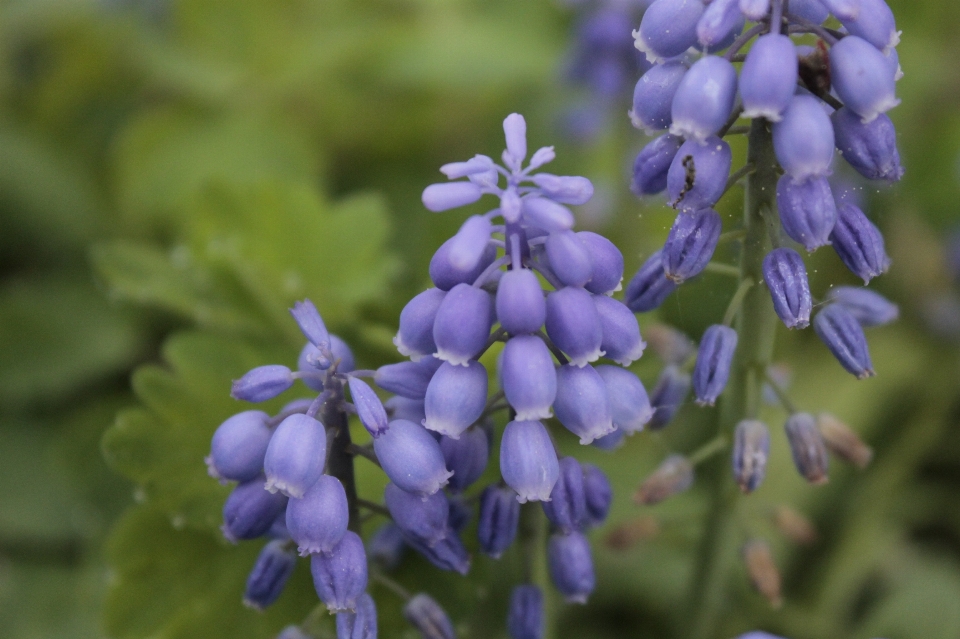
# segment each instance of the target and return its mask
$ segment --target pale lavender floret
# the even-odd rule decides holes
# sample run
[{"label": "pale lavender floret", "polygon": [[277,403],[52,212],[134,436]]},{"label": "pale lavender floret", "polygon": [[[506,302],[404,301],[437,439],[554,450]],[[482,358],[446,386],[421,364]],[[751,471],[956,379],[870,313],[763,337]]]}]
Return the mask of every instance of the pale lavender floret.
[{"label": "pale lavender floret", "polygon": [[683,138],[669,134],[665,134],[648,143],[638,154],[634,162],[631,184],[631,191],[639,197],[660,193],[667,188],[668,172],[677,153],[683,143]]},{"label": "pale lavender floret", "polygon": [[543,639],[545,625],[544,620],[544,604],[542,591],[534,584],[523,584],[515,587],[511,594],[507,618],[507,628],[510,639]]},{"label": "pale lavender floret", "polygon": [[662,250],[658,250],[649,257],[629,282],[625,292],[624,301],[628,308],[635,313],[651,311],[659,307],[668,296],[677,288],[677,284],[667,278],[664,273],[662,257]]},{"label": "pale lavender floret", "polygon": [[548,566],[552,582],[568,603],[585,603],[595,586],[595,575],[589,543],[584,535],[578,531],[567,534],[552,534],[548,543]]},{"label": "pale lavender floret", "polygon": [[425,397],[426,391],[432,376],[444,362],[434,357],[426,357],[417,362],[408,361],[381,366],[376,372],[374,380],[377,385],[387,391],[412,400],[422,401]]},{"label": "pale lavender floret", "polygon": [[705,10],[697,24],[697,31],[698,41],[705,51],[719,51],[732,43],[731,36],[743,30],[744,22],[744,16],[740,10],[739,0],[712,0]]},{"label": "pale lavender floret", "polygon": [[701,0],[656,0],[645,11],[639,28],[633,32],[636,48],[645,53],[648,61],[655,62],[681,55],[697,43],[696,26],[704,10],[704,6]]},{"label": "pale lavender floret", "polygon": [[732,469],[734,477],[743,493],[750,493],[757,489],[764,479],[769,455],[770,439],[768,429],[763,422],[756,420],[742,420],[737,425],[734,436],[734,443],[732,457]]},{"label": "pale lavender floret", "polygon": [[757,39],[747,54],[741,70],[739,87],[744,109],[742,116],[748,118],[763,117],[774,122],[780,121],[783,113],[790,103],[796,90],[799,68],[799,63],[796,49],[791,39],[787,36],[779,34],[765,34]]},{"label": "pale lavender floret", "polygon": [[340,480],[328,475],[322,475],[306,493],[303,498],[289,500],[286,511],[286,525],[291,537],[297,544],[301,557],[313,553],[330,552],[343,537],[347,530],[349,516],[346,494]]},{"label": "pale lavender floret", "polygon": [[778,180],[776,198],[782,227],[789,237],[802,245],[809,252],[830,243],[830,235],[837,220],[837,210],[835,200],[828,181],[825,177],[812,177],[799,181],[785,174]]},{"label": "pale lavender floret", "polygon": [[258,610],[262,610],[275,602],[282,592],[296,564],[296,554],[287,549],[287,542],[282,540],[275,540],[268,543],[261,551],[247,579],[243,600],[245,606]]},{"label": "pale lavender floret", "polygon": [[587,508],[583,469],[580,464],[575,458],[567,456],[559,459],[560,471],[558,479],[551,492],[551,499],[540,504],[549,521],[562,533],[568,533],[581,530],[587,521]]},{"label": "pale lavender floret", "polygon": [[436,351],[436,346],[433,336],[433,327],[437,311],[446,293],[438,288],[431,288],[418,294],[409,301],[401,312],[399,322],[399,330],[393,341],[400,353],[405,356],[411,357],[415,361],[424,356],[431,355]]},{"label": "pale lavender floret", "polygon": [[517,500],[520,502],[549,500],[551,491],[559,476],[559,465],[552,441],[544,425],[538,421],[511,421],[506,426],[502,436],[500,452],[500,470],[504,481],[517,492]]},{"label": "pale lavender floret", "polygon": [[737,331],[727,326],[716,324],[710,326],[704,333],[701,341],[693,374],[693,385],[697,403],[702,406],[706,405],[713,406],[725,387],[728,381],[734,353],[738,340]]},{"label": "pale lavender floret", "polygon": [[821,102],[812,96],[799,94],[792,99],[781,120],[773,125],[773,143],[776,156],[785,173],[797,180],[829,175],[834,152],[835,141],[832,123]]},{"label": "pale lavender floret", "polygon": [[890,259],[886,253],[883,237],[879,230],[860,209],[850,203],[841,203],[838,207],[838,218],[831,237],[833,247],[847,268],[863,280],[865,285],[873,278],[886,272],[890,265]]},{"label": "pale lavender floret", "polygon": [[748,19],[754,21],[758,21],[765,17],[770,12],[770,0],[739,0],[739,8],[743,15]]},{"label": "pale lavender floret", "polygon": [[545,244],[546,254],[551,270],[565,286],[582,287],[591,279],[593,272],[593,263],[589,250],[577,234],[569,230],[550,233]]},{"label": "pale lavender floret", "polygon": [[553,145],[548,147],[540,147],[532,156],[528,164],[527,171],[531,171],[551,162],[555,159],[556,156]]},{"label": "pale lavender floret", "polygon": [[506,117],[503,123],[503,128],[507,147],[502,156],[505,165],[510,169],[514,171],[519,171],[525,158],[527,153],[526,130],[526,122],[522,115],[516,113],[512,113]]},{"label": "pale lavender floret", "polygon": [[604,352],[606,357],[616,362],[622,366],[628,366],[641,357],[646,346],[641,337],[638,323],[634,314],[621,302],[605,295],[594,295],[593,299],[600,317],[602,335],[601,348]]},{"label": "pale lavender floret", "polygon": [[458,231],[451,239],[448,253],[451,266],[459,271],[468,272],[475,268],[480,262],[490,241],[492,225],[488,217],[479,215],[475,215],[467,218]]},{"label": "pale lavender floret", "polygon": [[500,376],[502,388],[508,402],[516,413],[518,420],[543,419],[551,416],[551,407],[556,396],[557,386],[555,367],[548,348],[539,337],[531,335],[515,336],[508,340],[502,352]]},{"label": "pale lavender floret", "polygon": [[264,470],[266,477],[265,489],[271,492],[281,492],[289,497],[301,498],[322,475],[326,452],[326,436],[323,424],[311,416],[297,413],[286,417],[275,430],[266,451],[264,462]]},{"label": "pale lavender floret", "polygon": [[859,379],[875,376],[863,328],[852,313],[840,304],[829,304],[820,311],[814,319],[814,330],[844,368]]},{"label": "pale lavender floret", "polygon": [[406,538],[411,538],[432,547],[449,533],[448,522],[450,507],[447,497],[440,491],[426,497],[404,491],[393,483],[388,483],[384,491],[384,502],[394,522],[400,529]]},{"label": "pale lavender floret", "polygon": [[219,426],[212,437],[210,455],[205,458],[210,476],[225,482],[229,480],[241,482],[250,481],[262,473],[264,457],[272,434],[267,422],[269,417],[265,412],[252,410],[239,413],[230,417]]},{"label": "pale lavender floret", "polygon": [[589,362],[596,361],[603,353],[601,346],[603,335],[600,316],[590,294],[583,289],[570,287],[565,287],[557,291],[552,292],[547,296],[545,325],[547,333],[554,345],[565,353],[573,366],[582,367]]},{"label": "pale lavender floret", "polygon": [[401,489],[423,496],[431,495],[445,485],[452,473],[446,469],[442,452],[436,439],[422,426],[406,420],[393,420],[387,431],[373,442],[375,452],[387,476]]},{"label": "pale lavender floret", "polygon": [[703,57],[692,65],[681,81],[675,93],[671,108],[672,118],[670,133],[681,136],[700,144],[707,144],[711,142],[710,138],[722,128],[732,113],[737,91],[737,72],[729,61],[721,57],[708,55]]},{"label": "pale lavender floret", "polygon": [[695,211],[713,207],[724,193],[732,162],[732,153],[728,143],[716,137],[710,137],[702,144],[690,139],[682,145],[675,156],[668,171],[667,184],[668,200],[670,205],[682,211]]},{"label": "pale lavender floret", "polygon": [[829,16],[829,10],[818,0],[790,0],[789,5],[789,12],[808,21],[817,25],[822,24]]},{"label": "pale lavender floret", "polygon": [[452,492],[459,492],[464,490],[482,476],[488,462],[490,451],[490,433],[487,429],[480,426],[474,426],[463,433],[459,439],[454,439],[447,437],[441,437],[440,444],[447,469],[453,473],[448,485],[448,490]]},{"label": "pale lavender floret", "polygon": [[511,488],[494,485],[490,485],[481,493],[480,498],[477,534],[481,551],[495,559],[499,558],[512,544],[516,536],[520,513],[520,504],[517,500],[516,494]]},{"label": "pale lavender floret", "polygon": [[429,267],[429,275],[435,286],[442,291],[448,291],[458,284],[465,283],[471,285],[496,258],[496,248],[492,243],[486,246],[479,262],[471,269],[463,270],[453,266],[450,255],[451,246],[455,238],[450,238],[441,245],[432,258]]},{"label": "pale lavender floret", "polygon": [[609,295],[621,289],[621,282],[623,278],[624,260],[622,254],[615,244],[605,237],[596,233],[581,230],[577,235],[587,248],[593,264],[593,271],[591,279],[584,287],[591,293]]},{"label": "pale lavender floret", "polygon": [[321,349],[321,350],[329,345],[329,334],[321,317],[314,304],[309,300],[305,300],[301,302],[295,302],[294,307],[289,311],[297,323],[306,338],[315,346]]},{"label": "pale lavender floret", "polygon": [[895,79],[889,63],[882,53],[870,43],[852,34],[843,38],[830,49],[830,74],[833,88],[848,109],[859,115],[864,123],[869,123],[879,115],[897,106],[900,102],[895,95]]},{"label": "pale lavender floret", "polygon": [[859,14],[851,19],[838,15],[837,17],[850,34],[860,37],[884,53],[886,53],[898,45],[900,40],[900,33],[896,28],[895,19],[892,11],[884,0],[859,0],[860,7]]},{"label": "pale lavender floret", "polygon": [[722,228],[722,223],[718,213],[712,209],[708,208],[692,212],[681,212],[677,217],[670,231],[662,252],[665,276],[678,284],[701,273],[711,259],[716,248]]},{"label": "pale lavender floret", "polygon": [[231,542],[257,538],[268,532],[274,521],[287,505],[288,498],[281,494],[268,492],[263,487],[263,478],[259,477],[250,481],[237,485],[228,497],[223,508],[223,525],[221,529],[225,538]]},{"label": "pale lavender floret", "polygon": [[446,613],[436,601],[424,593],[419,593],[410,599],[403,608],[403,615],[413,626],[419,630],[424,639],[455,639],[456,636],[453,625]]},{"label": "pale lavender floret", "polygon": [[549,232],[568,230],[574,226],[575,220],[571,211],[565,206],[546,198],[533,196],[529,196],[522,199],[522,211],[523,219],[528,225],[543,229]]},{"label": "pale lavender floret", "polygon": [[377,639],[377,615],[374,601],[369,594],[364,593],[357,599],[355,612],[346,611],[338,613],[336,619],[337,639]]},{"label": "pale lavender floret", "polygon": [[412,538],[407,539],[408,544],[436,567],[442,570],[453,571],[465,576],[468,572],[470,567],[470,557],[460,538],[452,532],[432,546],[428,546]]},{"label": "pale lavender floret", "polygon": [[483,350],[489,336],[493,317],[493,300],[490,294],[483,290],[466,284],[458,284],[449,291],[438,309],[434,324],[434,340],[437,346],[436,357],[452,364],[465,366]]},{"label": "pale lavender floret", "polygon": [[540,282],[537,277],[530,269],[520,268],[505,272],[497,286],[496,301],[496,313],[502,328],[512,335],[535,333],[541,328],[545,320],[546,304]]},{"label": "pale lavender floret", "polygon": [[388,419],[386,411],[378,396],[366,382],[351,376],[348,380],[351,397],[361,423],[374,438],[379,437],[388,427]]},{"label": "pale lavender floret", "polygon": [[859,16],[861,4],[861,0],[819,0],[837,19],[842,21],[849,20],[854,20]]},{"label": "pale lavender floret", "polygon": [[449,163],[442,166],[440,170],[447,178],[452,180],[470,176],[495,170],[495,164],[491,158],[487,156],[478,154],[469,160],[462,162]]},{"label": "pale lavender floret", "polygon": [[603,380],[593,367],[588,365],[581,367],[571,364],[560,367],[557,371],[557,396],[553,406],[559,422],[571,432],[578,436],[581,444],[587,444],[614,431],[615,427],[610,412],[606,387]]},{"label": "pale lavender floret", "polygon": [[582,466],[584,481],[584,491],[586,503],[586,519],[585,524],[589,526],[598,526],[605,521],[609,513],[613,497],[613,489],[605,473],[597,467],[585,462]]},{"label": "pale lavender floret", "polygon": [[380,526],[368,540],[366,546],[368,557],[382,569],[386,571],[392,570],[398,566],[406,546],[402,530],[393,521],[388,521]]},{"label": "pale lavender floret", "polygon": [[880,294],[865,288],[846,286],[839,286],[831,289],[828,294],[828,299],[846,308],[863,327],[881,326],[897,320],[899,316],[899,308]]},{"label": "pale lavender floret", "polygon": [[650,430],[659,430],[668,425],[685,401],[691,387],[691,376],[683,371],[676,365],[668,365],[662,371],[655,387],[650,395],[650,402],[654,412],[649,422]]},{"label": "pale lavender floret", "polygon": [[812,299],[806,272],[802,257],[791,248],[778,248],[767,254],[762,263],[764,279],[770,293],[776,313],[788,328],[804,328],[808,326],[812,307]]},{"label": "pale lavender floret", "polygon": [[235,399],[256,403],[266,401],[275,397],[292,387],[294,380],[293,374],[288,367],[280,365],[268,365],[255,368],[246,373],[241,379],[232,381],[231,396]]},{"label": "pale lavender floret", "polygon": [[427,209],[433,212],[440,212],[467,205],[478,201],[483,196],[483,190],[477,185],[471,182],[453,182],[432,184],[426,187],[422,194],[422,202]]},{"label": "pale lavender floret", "polygon": [[622,368],[608,365],[602,365],[596,367],[606,386],[612,420],[618,430],[628,434],[642,431],[645,425],[650,421],[654,412],[643,384],[635,374]]},{"label": "pale lavender floret", "polygon": [[634,89],[632,109],[629,114],[633,126],[648,133],[668,129],[672,123],[671,109],[674,95],[687,69],[687,65],[679,61],[669,61],[652,67],[639,79]]},{"label": "pale lavender floret", "polygon": [[810,413],[795,413],[790,416],[785,424],[785,429],[794,463],[799,473],[809,482],[815,485],[825,483],[828,479],[827,473],[829,460],[826,445],[816,423],[816,419]]},{"label": "pale lavender floret", "polygon": [[882,113],[869,123],[864,124],[859,116],[845,107],[836,111],[832,116],[836,145],[846,161],[865,178],[876,180],[898,181],[903,175],[904,171],[901,165],[896,143],[896,133],[894,125],[888,116]]},{"label": "pale lavender floret", "polygon": [[366,556],[362,539],[354,531],[347,531],[338,544],[328,553],[318,553],[311,556],[311,571],[316,592],[331,613],[350,611],[356,610],[358,600],[366,589],[368,578]]},{"label": "pale lavender floret", "polygon": [[464,366],[458,366],[445,362],[434,375],[427,389],[425,400],[425,418],[423,424],[427,429],[457,440],[462,433],[480,417],[485,407],[487,396],[487,372],[484,366],[475,360],[471,360]]},{"label": "pale lavender floret", "polygon": [[589,201],[593,194],[594,188],[590,180],[580,176],[559,176],[547,173],[540,173],[530,176],[533,182],[549,200],[563,204],[581,205]]}]

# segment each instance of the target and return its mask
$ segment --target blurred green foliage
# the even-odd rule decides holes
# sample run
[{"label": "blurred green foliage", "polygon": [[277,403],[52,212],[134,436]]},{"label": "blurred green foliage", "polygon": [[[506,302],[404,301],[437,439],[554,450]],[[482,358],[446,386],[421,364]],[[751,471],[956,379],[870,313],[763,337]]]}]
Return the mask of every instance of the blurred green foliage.
[{"label": "blurred green foliage", "polygon": [[[375,366],[397,357],[390,340],[404,300],[424,286],[429,257],[464,217],[424,213],[418,195],[444,162],[501,149],[500,121],[511,110],[527,115],[532,146],[557,145],[556,173],[583,174],[595,181],[602,204],[583,208],[581,224],[608,233],[625,253],[628,274],[662,242],[673,215],[655,202],[642,206],[626,191],[629,155],[644,143],[622,118],[591,143],[572,143],[554,126],[573,93],[557,79],[571,31],[571,11],[546,0],[4,0],[0,7],[0,479],[0,636],[16,638],[264,638],[309,614],[317,602],[304,564],[277,605],[261,615],[242,608],[239,596],[258,545],[230,546],[218,534],[219,511],[227,489],[207,477],[202,461],[215,426],[239,408],[228,396],[229,382],[256,364],[294,362],[302,342],[285,310],[294,299],[312,298],[333,330],[349,340],[363,366]],[[955,495],[960,483],[960,354],[955,340],[930,330],[926,308],[953,289],[942,262],[941,235],[957,222],[960,80],[955,33],[960,7],[935,0],[891,2],[903,30],[897,123],[907,176],[896,188],[866,194],[888,239],[895,266],[878,287],[902,305],[903,321],[869,335],[879,377],[859,384],[844,374],[810,333],[781,335],[777,356],[791,365],[796,403],[840,415],[876,449],[875,463],[865,472],[835,464],[830,485],[812,490],[793,473],[783,436],[774,428],[770,477],[754,498],[743,534],[770,539],[784,576],[786,605],[775,612],[735,573],[719,638],[759,626],[796,639],[863,637],[954,639],[960,635],[960,512]],[[636,436],[612,456],[562,438],[561,446],[606,469],[618,494],[609,524],[594,534],[599,587],[588,607],[561,609],[560,637],[676,637],[704,503],[703,487],[648,511],[633,506],[628,495],[670,450],[691,451],[711,426],[711,413],[690,406],[667,433]],[[503,637],[504,584],[518,579],[517,548],[498,563],[476,555],[469,580],[437,571],[408,555],[394,577],[409,589],[428,589],[449,609],[463,637]],[[731,283],[710,274],[685,287],[659,314],[695,336],[723,313]],[[770,509],[785,502],[809,516],[820,533],[815,545],[797,548],[768,523]],[[604,543],[612,530],[651,514],[660,520],[661,535],[622,550]],[[412,636],[393,594],[375,587],[383,637]],[[811,262],[814,292],[821,296],[829,282],[854,282],[834,256],[819,252]],[[374,469],[359,465],[360,492],[376,497],[384,480]],[[654,381],[660,364],[650,355],[634,368],[646,382]],[[739,214],[737,193],[720,211],[731,224]],[[770,407],[764,417],[774,426],[784,414]],[[333,631],[325,616],[318,632]]]}]

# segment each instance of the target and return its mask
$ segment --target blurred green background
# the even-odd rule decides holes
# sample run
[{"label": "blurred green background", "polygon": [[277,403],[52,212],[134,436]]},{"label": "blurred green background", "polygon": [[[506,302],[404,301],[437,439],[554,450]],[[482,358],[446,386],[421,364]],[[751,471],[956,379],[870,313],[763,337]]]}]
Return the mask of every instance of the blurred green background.
[{"label": "blurred green background", "polygon": [[[351,342],[363,367],[397,359],[390,339],[404,301],[427,285],[426,266],[434,250],[465,218],[424,212],[419,195],[443,163],[502,150],[501,119],[514,110],[527,116],[531,148],[556,145],[555,173],[586,175],[598,186],[595,203],[581,208],[580,226],[609,234],[625,254],[628,275],[662,242],[674,216],[658,201],[641,203],[628,192],[630,158],[645,140],[627,121],[628,97],[611,104],[597,134],[574,139],[561,125],[567,112],[590,98],[561,79],[577,16],[574,9],[549,0],[2,0],[0,15],[0,638],[265,638],[308,614],[317,601],[303,564],[278,604],[262,615],[242,608],[239,594],[259,544],[227,545],[216,530],[226,489],[207,477],[202,462],[215,426],[239,408],[228,396],[229,381],[256,364],[295,362],[301,340],[285,309],[294,299],[313,298],[331,328]],[[862,637],[956,639],[960,634],[960,290],[948,267],[946,239],[957,224],[960,195],[960,5],[939,0],[892,1],[902,37],[900,105],[893,113],[907,176],[895,188],[865,188],[870,213],[884,230],[894,266],[875,286],[901,305],[902,320],[868,335],[878,377],[858,383],[840,369],[810,331],[779,335],[777,359],[790,363],[794,401],[810,411],[831,411],[855,428],[876,450],[875,462],[864,472],[835,462],[829,485],[811,489],[796,474],[776,427],[768,480],[752,499],[743,534],[768,539],[783,573],[786,605],[776,612],[736,573],[718,638],[759,627],[798,639]],[[639,435],[614,454],[580,449],[576,454],[603,467],[615,482],[616,500],[609,524],[594,533],[599,586],[589,605],[561,610],[560,637],[675,637],[707,490],[702,487],[655,508],[638,509],[628,496],[670,450],[689,451],[709,428],[709,412],[689,406],[665,434]],[[504,582],[518,577],[516,549],[498,563],[476,555],[470,579],[440,573],[408,555],[395,577],[411,590],[428,589],[450,611],[462,637],[503,637]],[[733,284],[709,274],[676,294],[658,314],[695,336],[721,315]],[[768,512],[782,503],[802,512],[818,529],[817,542],[801,548],[769,524]],[[815,296],[833,283],[857,284],[834,255],[821,251],[809,263]],[[611,531],[651,515],[660,521],[661,535],[617,549],[605,542]],[[392,594],[376,588],[383,637],[413,637]],[[634,368],[650,387],[661,365],[652,354]],[[361,490],[374,496],[384,480],[362,465]],[[735,191],[720,211],[734,224],[742,197]],[[772,406],[763,417],[777,426],[785,415]]]}]

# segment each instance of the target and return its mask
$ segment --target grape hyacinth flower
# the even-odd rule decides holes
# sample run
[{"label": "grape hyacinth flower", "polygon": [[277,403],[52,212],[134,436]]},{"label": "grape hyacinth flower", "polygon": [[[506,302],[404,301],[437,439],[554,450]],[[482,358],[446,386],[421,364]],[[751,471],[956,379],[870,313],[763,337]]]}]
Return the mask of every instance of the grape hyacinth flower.
[{"label": "grape hyacinth flower", "polygon": [[548,565],[551,579],[557,589],[564,597],[567,602],[584,604],[595,587],[595,577],[592,557],[589,544],[585,536],[579,532],[572,532],[568,534],[558,533],[551,535],[548,545]]},{"label": "grape hyacinth flower", "polygon": [[631,191],[639,197],[658,194],[667,188],[668,172],[676,155],[683,143],[683,138],[670,134],[665,134],[656,138],[645,146],[637,155],[633,165],[633,178],[631,184]]},{"label": "grape hyacinth flower", "polygon": [[777,183],[777,204],[783,229],[790,238],[802,245],[809,252],[830,243],[830,235],[835,225],[837,217],[836,204],[828,180],[821,176],[813,176],[799,181],[785,174]]},{"label": "grape hyacinth flower", "polygon": [[543,639],[544,629],[544,610],[543,593],[537,586],[530,584],[515,586],[511,594],[507,622],[508,633],[511,639]]},{"label": "grape hyacinth flower", "polygon": [[764,280],[770,292],[776,313],[788,328],[804,328],[809,325],[809,320],[812,309],[812,299],[803,260],[797,252],[787,248],[773,249],[763,260]]},{"label": "grape hyacinth flower", "polygon": [[692,212],[678,214],[663,248],[664,271],[666,276],[679,285],[702,272],[712,257],[718,241],[722,224],[718,213],[710,208]]},{"label": "grape hyacinth flower", "polygon": [[785,428],[795,466],[800,474],[809,482],[815,485],[827,482],[828,458],[825,443],[817,427],[815,418],[808,413],[796,413],[787,420]]},{"label": "grape hyacinth flower", "polygon": [[247,580],[244,596],[244,604],[251,608],[261,610],[271,605],[281,594],[296,564],[296,553],[292,552],[289,541],[284,540],[273,540],[266,545],[261,552]]},{"label": "grape hyacinth flower", "polygon": [[682,211],[696,211],[712,208],[724,193],[732,162],[732,154],[729,144],[715,136],[711,136],[702,141],[688,140],[680,148],[675,155],[668,171],[667,180],[667,189],[670,205]]},{"label": "grape hyacinth flower", "polygon": [[851,272],[863,279],[864,284],[868,284],[871,279],[885,273],[890,265],[890,259],[886,254],[884,240],[879,230],[858,207],[848,203],[841,203],[838,207],[838,218],[831,236],[833,246],[839,257]]},{"label": "grape hyacinth flower", "polygon": [[852,314],[862,327],[870,327],[886,325],[899,318],[899,309],[897,305],[891,302],[878,293],[865,288],[846,286],[839,286],[831,289],[828,294],[828,299],[840,305]]},{"label": "grape hyacinth flower", "polygon": [[861,325],[850,311],[840,304],[829,304],[818,313],[814,320],[814,329],[818,336],[827,346],[844,368],[860,380],[875,375],[872,365],[865,336]]},{"label": "grape hyacinth flower", "polygon": [[734,476],[742,492],[749,493],[757,489],[765,477],[770,442],[769,433],[765,424],[757,420],[743,420],[736,426],[732,463]]},{"label": "grape hyacinth flower", "polygon": [[704,333],[698,353],[692,378],[694,391],[699,405],[714,405],[718,397],[725,387],[729,376],[734,352],[738,339],[736,331],[727,326],[719,325],[712,325]]}]

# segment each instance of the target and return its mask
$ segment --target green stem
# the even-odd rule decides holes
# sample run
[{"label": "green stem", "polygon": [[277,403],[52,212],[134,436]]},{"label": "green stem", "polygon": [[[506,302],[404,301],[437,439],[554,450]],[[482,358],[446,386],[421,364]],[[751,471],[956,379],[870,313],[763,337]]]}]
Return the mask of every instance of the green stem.
[{"label": "green stem", "polygon": [[535,584],[540,588],[544,598],[544,637],[552,638],[556,636],[558,607],[556,593],[550,582],[546,558],[546,551],[548,532],[547,520],[538,502],[528,502],[522,506],[519,527],[520,548],[523,556],[522,577],[524,582]]},{"label": "green stem", "polygon": [[[736,524],[739,491],[730,473],[728,460],[717,457],[704,463],[700,475],[713,490],[690,587],[687,616],[690,625],[684,636],[690,639],[705,639],[718,635],[718,619],[725,602],[731,567],[735,564],[739,543]],[[772,355],[777,320],[766,286],[746,286],[737,320],[738,344],[729,382],[721,400],[718,435],[731,439],[737,422],[749,415],[756,415],[759,408],[760,384]],[[744,219],[745,235],[740,267],[740,281],[763,282],[762,260],[772,247],[772,239],[778,236],[779,221],[775,205],[775,193],[778,176],[769,123],[760,118],[752,120],[747,160],[756,170],[747,177]]]}]

